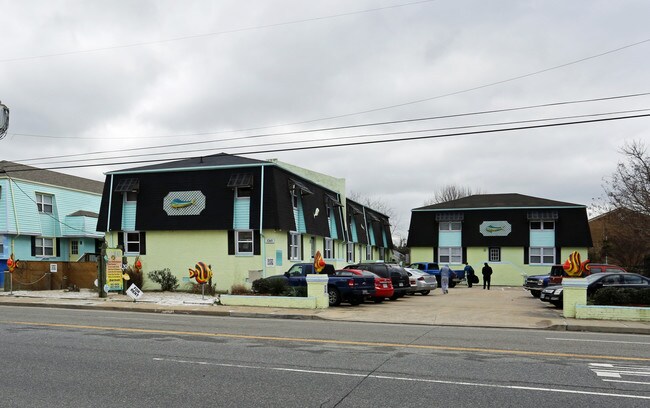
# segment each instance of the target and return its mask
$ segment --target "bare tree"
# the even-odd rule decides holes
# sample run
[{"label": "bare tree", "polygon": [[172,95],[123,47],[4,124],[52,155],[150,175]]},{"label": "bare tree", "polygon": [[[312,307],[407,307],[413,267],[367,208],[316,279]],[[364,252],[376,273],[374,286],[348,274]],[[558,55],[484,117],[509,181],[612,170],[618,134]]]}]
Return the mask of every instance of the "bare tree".
[{"label": "bare tree", "polygon": [[473,188],[453,185],[447,185],[440,188],[434,192],[434,196],[424,202],[424,206],[446,202],[469,196],[475,194],[480,194],[483,192],[479,189],[474,190]]},{"label": "bare tree", "polygon": [[[641,265],[650,261],[650,157],[646,152],[646,146],[638,140],[624,145],[621,150],[627,161],[619,162],[615,171],[610,178],[606,180],[603,186],[605,193],[600,210],[605,211],[610,215],[611,222],[603,247],[610,257],[627,267],[643,269]],[[647,269],[646,274],[650,273]]]},{"label": "bare tree", "polygon": [[634,141],[624,145],[621,149],[621,153],[626,157],[627,161],[618,163],[616,170],[609,180],[605,181],[604,188],[608,202],[612,208],[626,208],[632,211],[650,216],[650,156],[647,155],[645,145],[639,141]]}]

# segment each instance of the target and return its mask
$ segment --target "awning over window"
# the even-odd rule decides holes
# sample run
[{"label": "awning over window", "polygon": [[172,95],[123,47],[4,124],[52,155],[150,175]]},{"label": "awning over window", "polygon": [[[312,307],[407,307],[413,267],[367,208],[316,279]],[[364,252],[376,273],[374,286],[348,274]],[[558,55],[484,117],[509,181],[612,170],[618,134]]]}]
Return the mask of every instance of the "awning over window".
[{"label": "awning over window", "polygon": [[298,189],[303,194],[313,194],[313,193],[306,185],[299,181],[293,179],[289,179],[290,190],[291,189]]},{"label": "awning over window", "polygon": [[347,206],[351,211],[354,214],[358,214],[362,213],[361,209],[357,206],[349,202],[348,201]]},{"label": "awning over window", "polygon": [[250,173],[241,173],[237,174],[232,174],[227,184],[227,188],[247,187],[251,187],[253,182],[253,175]]},{"label": "awning over window", "polygon": [[135,178],[128,178],[119,181],[114,191],[117,192],[137,192],[139,189],[139,179]]},{"label": "awning over window", "polygon": [[441,213],[436,213],[436,221],[440,222],[443,221],[463,221],[464,219],[464,214],[460,212],[443,212]]},{"label": "awning over window", "polygon": [[331,204],[334,206],[338,206],[342,207],[343,206],[341,202],[334,196],[329,194],[326,194],[326,200]]},{"label": "awning over window", "polygon": [[369,212],[366,213],[366,214],[369,219],[374,222],[380,222],[380,219],[376,216],[373,214]]},{"label": "awning over window", "polygon": [[557,211],[528,211],[527,216],[528,220],[556,220],[559,218],[558,213]]}]

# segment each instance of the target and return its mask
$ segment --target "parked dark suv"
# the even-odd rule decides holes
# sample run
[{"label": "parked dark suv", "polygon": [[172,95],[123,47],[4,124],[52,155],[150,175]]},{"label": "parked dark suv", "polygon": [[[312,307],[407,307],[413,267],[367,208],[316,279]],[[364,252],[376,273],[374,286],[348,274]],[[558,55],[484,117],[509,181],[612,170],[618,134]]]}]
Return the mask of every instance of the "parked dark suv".
[{"label": "parked dark suv", "polygon": [[366,270],[374,273],[379,276],[386,278],[390,278],[392,282],[394,290],[394,294],[388,299],[393,300],[404,296],[410,292],[410,282],[408,274],[401,266],[394,264],[389,264],[381,262],[377,262],[375,263],[362,263],[346,266],[345,269],[357,269]]}]

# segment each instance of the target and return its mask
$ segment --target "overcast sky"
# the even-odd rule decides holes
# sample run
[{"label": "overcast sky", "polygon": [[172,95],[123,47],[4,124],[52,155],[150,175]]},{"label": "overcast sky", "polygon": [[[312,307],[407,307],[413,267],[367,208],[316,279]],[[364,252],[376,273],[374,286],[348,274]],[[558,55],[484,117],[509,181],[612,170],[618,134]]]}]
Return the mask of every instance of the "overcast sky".
[{"label": "overcast sky", "polygon": [[[0,34],[0,100],[11,109],[9,133],[0,143],[0,159],[48,168],[94,164],[103,165],[56,170],[103,181],[105,171],[142,165],[139,160],[182,158],[224,152],[259,159],[274,158],[347,180],[347,190],[380,201],[392,208],[398,233],[406,237],[411,209],[421,206],[446,184],[467,187],[486,193],[516,193],[587,205],[602,194],[603,181],[623,158],[618,151],[626,141],[649,141],[649,117],[544,128],[453,136],[457,133],[626,116],[650,113],[650,95],[475,115],[316,132],[276,135],[287,132],[434,117],[628,95],[650,92],[650,2],[646,0],[493,0],[375,1],[365,0],[297,1],[121,0],[102,1],[0,0],[2,27]],[[253,154],[264,150],[411,138],[418,136],[446,136],[409,141]]]}]

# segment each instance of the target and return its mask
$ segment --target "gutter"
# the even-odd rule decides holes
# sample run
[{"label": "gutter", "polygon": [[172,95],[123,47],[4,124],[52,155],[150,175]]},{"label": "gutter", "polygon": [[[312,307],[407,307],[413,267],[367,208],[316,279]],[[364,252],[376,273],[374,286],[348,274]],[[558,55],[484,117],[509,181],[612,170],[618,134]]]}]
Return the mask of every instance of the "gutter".
[{"label": "gutter", "polygon": [[162,173],[186,171],[200,171],[221,169],[240,168],[249,168],[262,167],[276,164],[270,163],[259,163],[257,164],[245,164],[229,165],[213,166],[193,167],[177,168],[155,169],[129,170],[110,172],[106,173],[107,175],[132,174]]}]

